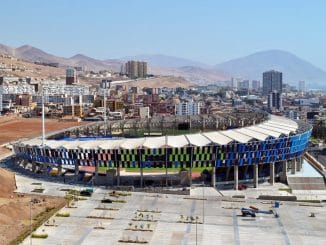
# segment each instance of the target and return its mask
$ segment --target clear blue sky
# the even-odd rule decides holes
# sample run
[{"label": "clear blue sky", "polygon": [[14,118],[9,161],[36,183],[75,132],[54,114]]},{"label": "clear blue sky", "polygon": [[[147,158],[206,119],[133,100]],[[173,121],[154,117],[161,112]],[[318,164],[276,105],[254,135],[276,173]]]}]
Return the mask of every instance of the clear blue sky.
[{"label": "clear blue sky", "polygon": [[98,58],[117,58],[125,56],[141,54],[163,54],[177,56],[214,64],[262,50],[271,49],[280,49],[292,52],[297,55],[326,70],[325,48],[326,42],[326,1],[320,0],[309,1],[303,0],[275,0],[271,1],[257,0],[109,0],[1,0],[0,11],[0,43],[15,47],[25,44],[30,44],[53,54],[68,57],[77,53],[81,53]]}]

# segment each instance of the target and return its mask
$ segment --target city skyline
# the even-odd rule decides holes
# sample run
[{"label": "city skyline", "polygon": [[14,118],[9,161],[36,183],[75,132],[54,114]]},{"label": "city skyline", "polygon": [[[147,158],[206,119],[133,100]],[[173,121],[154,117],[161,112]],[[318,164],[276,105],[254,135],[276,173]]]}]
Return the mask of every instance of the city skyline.
[{"label": "city skyline", "polygon": [[[157,2],[137,1],[112,1],[108,2],[99,0],[94,2],[80,1],[61,1],[41,3],[37,1],[30,1],[17,4],[17,1],[3,1],[2,5],[3,13],[0,19],[2,33],[0,43],[14,47],[29,44],[63,57],[69,57],[77,53],[82,53],[86,55],[102,59],[147,54],[163,54],[200,61],[211,65],[263,50],[276,49],[285,50],[296,54],[321,68],[326,69],[326,63],[320,50],[326,39],[326,34],[320,31],[324,19],[322,11],[325,4],[320,0],[313,5],[303,1],[273,2],[273,6],[257,1],[242,3],[238,1],[220,2],[210,1],[200,4],[194,1],[180,1],[176,3],[171,1]],[[11,24],[7,25],[9,19]]]}]

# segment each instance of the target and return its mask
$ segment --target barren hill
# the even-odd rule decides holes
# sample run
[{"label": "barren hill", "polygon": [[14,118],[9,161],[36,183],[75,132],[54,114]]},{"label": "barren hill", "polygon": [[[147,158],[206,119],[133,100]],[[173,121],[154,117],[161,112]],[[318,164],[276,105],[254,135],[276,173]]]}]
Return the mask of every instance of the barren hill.
[{"label": "barren hill", "polygon": [[74,56],[70,58],[69,57],[69,62],[70,62],[76,66],[80,66],[84,68],[86,70],[92,70],[96,71],[101,70],[111,70],[115,72],[119,72],[121,68],[122,62],[122,61],[110,59],[102,61],[102,60],[95,59],[82,54],[78,54]]},{"label": "barren hill", "polygon": [[59,63],[59,67],[66,67],[73,66],[71,67],[81,66],[89,70],[97,71],[102,70],[111,70],[115,72],[121,71],[120,70],[122,62],[118,60],[106,60],[104,61],[96,59],[80,54],[78,54],[70,58],[61,57],[50,54],[42,50],[29,45],[24,45],[18,48],[14,48],[4,45],[0,44],[0,54],[7,54],[11,56],[28,61],[33,62],[55,63]]},{"label": "barren hill", "polygon": [[139,80],[132,82],[127,83],[127,85],[132,86],[136,86],[142,88],[146,87],[159,88],[165,87],[169,88],[173,88],[180,87],[187,88],[191,86],[192,84],[188,81],[182,77],[168,76],[160,76],[158,77],[148,79],[140,80]]},{"label": "barren hill", "polygon": [[188,66],[176,68],[151,67],[150,65],[149,70],[149,72],[153,74],[160,75],[166,75],[178,77],[182,77],[191,83],[197,84],[197,85],[201,84],[201,85],[205,84],[216,83],[215,82],[228,80],[230,77],[228,74],[222,71],[217,71],[219,70],[200,68],[201,67]]},{"label": "barren hill", "polygon": [[6,76],[10,75],[15,76],[29,77],[41,79],[57,78],[64,77],[65,73],[64,69],[62,68],[58,68],[40,65],[37,65],[31,62],[24,60],[18,59],[13,57],[3,56],[0,55],[0,66],[6,67],[8,69],[0,69],[0,76]]}]

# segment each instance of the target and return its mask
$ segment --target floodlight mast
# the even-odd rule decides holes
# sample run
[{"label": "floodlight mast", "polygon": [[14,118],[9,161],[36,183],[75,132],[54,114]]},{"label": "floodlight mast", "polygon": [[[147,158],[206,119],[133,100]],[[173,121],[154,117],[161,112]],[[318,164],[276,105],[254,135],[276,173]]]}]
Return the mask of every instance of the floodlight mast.
[{"label": "floodlight mast", "polygon": [[112,80],[104,80],[103,82],[102,80],[102,85],[104,89],[104,134],[106,137],[107,133],[107,102],[106,104],[107,98],[107,93],[108,89],[110,89]]},{"label": "floodlight mast", "polygon": [[44,98],[44,86],[42,89],[42,147],[46,146],[45,145],[45,113]]},{"label": "floodlight mast", "polygon": [[104,92],[104,134],[106,137],[107,133],[107,108],[106,104],[107,98],[107,90],[105,87]]}]

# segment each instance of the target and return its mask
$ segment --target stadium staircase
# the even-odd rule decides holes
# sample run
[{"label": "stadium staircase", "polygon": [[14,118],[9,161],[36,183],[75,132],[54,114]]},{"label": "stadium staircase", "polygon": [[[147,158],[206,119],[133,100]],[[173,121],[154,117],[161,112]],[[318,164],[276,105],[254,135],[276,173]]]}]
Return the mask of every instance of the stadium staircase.
[{"label": "stadium staircase", "polygon": [[326,190],[326,186],[325,181],[323,177],[288,177],[287,182],[288,180],[288,184],[292,190]]}]

